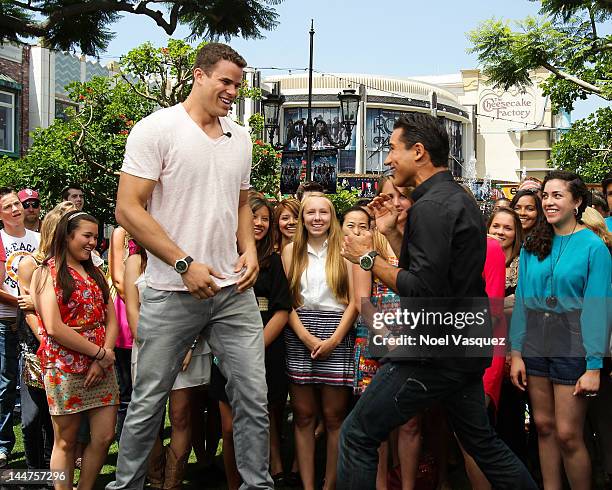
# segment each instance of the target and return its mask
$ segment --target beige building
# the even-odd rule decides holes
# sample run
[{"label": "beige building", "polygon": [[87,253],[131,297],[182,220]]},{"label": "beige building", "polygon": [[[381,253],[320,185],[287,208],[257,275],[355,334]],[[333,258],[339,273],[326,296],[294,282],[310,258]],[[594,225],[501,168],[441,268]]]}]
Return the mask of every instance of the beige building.
[{"label": "beige building", "polygon": [[[333,127],[339,114],[339,106],[336,94],[347,87],[358,90],[362,96],[358,123],[351,144],[339,152],[338,167],[340,173],[370,174],[382,171],[394,120],[403,112],[434,112],[445,121],[451,140],[451,157],[449,165],[456,176],[486,178],[498,181],[517,182],[524,176],[544,177],[556,128],[557,117],[552,114],[550,100],[542,94],[539,84],[548,74],[544,70],[533,73],[533,85],[525,90],[512,88],[508,91],[493,89],[479,70],[462,70],[459,74],[405,78],[358,74],[313,74],[313,119],[322,118]],[[308,74],[266,77],[263,84],[269,88],[276,82],[286,99],[281,114],[281,141],[286,143],[287,125],[306,117]]]},{"label": "beige building", "polygon": [[477,176],[481,178],[487,176],[494,180],[517,181],[526,176],[542,178],[547,169],[551,146],[557,133],[556,128],[559,118],[552,114],[550,100],[543,95],[539,85],[547,76],[548,72],[544,70],[534,72],[532,77],[533,85],[523,90],[512,88],[506,91],[502,89],[494,89],[478,69],[462,70],[460,74],[439,76],[416,77],[415,78],[444,88],[456,95],[463,106],[470,112],[472,122],[475,128],[475,151]]}]

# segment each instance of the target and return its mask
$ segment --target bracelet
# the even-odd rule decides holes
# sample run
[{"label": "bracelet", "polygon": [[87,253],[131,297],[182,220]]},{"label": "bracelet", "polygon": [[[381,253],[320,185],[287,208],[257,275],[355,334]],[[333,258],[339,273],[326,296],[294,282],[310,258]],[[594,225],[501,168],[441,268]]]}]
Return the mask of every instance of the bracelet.
[{"label": "bracelet", "polygon": [[93,356],[95,360],[96,359],[97,361],[98,357],[98,356],[100,352],[102,349],[102,347],[99,347],[99,349],[95,355]]},{"label": "bracelet", "polygon": [[106,349],[103,349],[103,356],[99,359],[97,360],[101,361],[103,358],[104,360],[104,358],[106,354]]},{"label": "bracelet", "polygon": [[190,348],[191,351],[195,350],[198,344],[198,338],[197,336]]}]

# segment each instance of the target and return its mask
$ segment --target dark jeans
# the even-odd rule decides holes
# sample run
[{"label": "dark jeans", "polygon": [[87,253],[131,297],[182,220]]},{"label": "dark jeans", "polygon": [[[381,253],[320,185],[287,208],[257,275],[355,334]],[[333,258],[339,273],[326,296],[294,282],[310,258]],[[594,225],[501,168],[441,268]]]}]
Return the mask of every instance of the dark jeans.
[{"label": "dark jeans", "polygon": [[118,381],[120,393],[120,404],[117,415],[116,436],[117,441],[119,442],[132,393],[131,360],[132,349],[115,348],[115,352],[116,360],[115,365]]},{"label": "dark jeans", "polygon": [[15,405],[17,394],[18,362],[18,344],[17,333],[11,329],[9,324],[0,321],[0,451],[8,455],[11,453],[15,442],[15,436],[13,430],[13,412]]},{"label": "dark jeans", "polygon": [[21,397],[21,420],[23,435],[26,462],[28,469],[48,469],[54,440],[52,422],[46,397],[45,390],[28,386],[22,381],[20,389]]},{"label": "dark jeans", "polygon": [[403,424],[435,402],[440,402],[446,409],[452,426],[466,451],[470,454],[495,488],[500,489],[538,489],[524,465],[499,438],[491,427],[485,406],[484,393],[481,375],[439,369],[428,363],[391,363],[383,364],[342,426],[339,447],[337,490],[370,490],[376,487],[376,479],[378,460],[378,449],[382,441],[386,440],[391,430]]}]

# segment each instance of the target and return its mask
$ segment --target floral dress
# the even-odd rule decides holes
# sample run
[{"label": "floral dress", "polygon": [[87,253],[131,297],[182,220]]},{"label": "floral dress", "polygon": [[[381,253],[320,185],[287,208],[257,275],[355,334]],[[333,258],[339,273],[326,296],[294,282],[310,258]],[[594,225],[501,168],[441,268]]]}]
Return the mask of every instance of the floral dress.
[{"label": "floral dress", "polygon": [[[44,371],[44,384],[51,415],[61,415],[75,413],[103,406],[119,404],[119,392],[114,366],[107,368],[104,379],[95,386],[85,388],[84,383],[93,359],[86,355],[67,348],[60,344],[48,333],[39,315],[41,330],[41,343],[37,353]],[[74,282],[74,290],[65,304],[63,300],[63,293],[56,281],[55,259],[50,259],[47,265],[52,277],[61,318],[64,323],[91,342],[103,347],[105,338],[106,306],[101,290],[92,277],[84,278],[69,266],[69,272]]]},{"label": "floral dress", "polygon": [[[379,366],[379,361],[371,356],[368,348],[369,338],[369,329],[360,315],[357,320],[356,327],[356,337],[354,354],[355,356],[355,374],[353,386],[353,391],[355,395],[362,395],[367,387],[371,382]],[[386,311],[394,310],[400,307],[400,303],[399,296],[390,288],[377,278],[373,277],[370,301],[374,306]],[[392,256],[387,259],[388,263],[397,267],[398,259]]]}]

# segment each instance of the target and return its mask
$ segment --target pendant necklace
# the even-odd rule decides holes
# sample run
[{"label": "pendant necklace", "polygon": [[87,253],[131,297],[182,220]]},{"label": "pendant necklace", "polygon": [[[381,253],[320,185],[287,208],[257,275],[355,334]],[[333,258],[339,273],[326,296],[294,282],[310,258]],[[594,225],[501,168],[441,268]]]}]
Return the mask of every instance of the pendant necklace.
[{"label": "pendant necklace", "polygon": [[553,265],[552,254],[552,249],[551,252],[551,260],[550,262],[551,266],[550,285],[551,295],[545,298],[546,305],[553,310],[558,304],[558,299],[554,293],[554,271],[562,255],[567,248],[574,234],[576,227],[578,223],[576,222],[567,242],[564,242],[564,237],[561,237],[561,243],[559,247],[559,253]]}]

